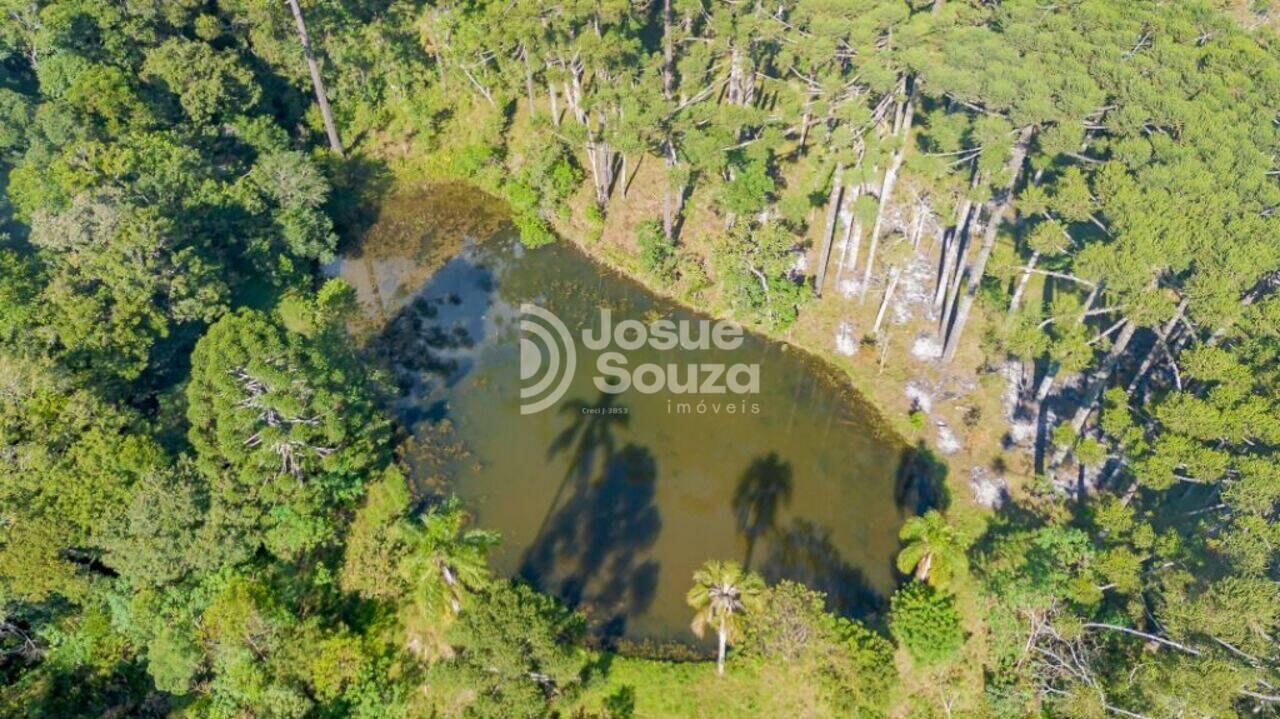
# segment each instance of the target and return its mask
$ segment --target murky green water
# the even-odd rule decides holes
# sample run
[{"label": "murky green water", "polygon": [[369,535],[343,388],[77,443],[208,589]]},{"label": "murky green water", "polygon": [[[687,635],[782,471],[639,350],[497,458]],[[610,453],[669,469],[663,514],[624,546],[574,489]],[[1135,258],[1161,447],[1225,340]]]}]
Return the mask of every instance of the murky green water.
[{"label": "murky green water", "polygon": [[881,426],[875,413],[826,366],[793,349],[749,334],[735,351],[660,351],[647,346],[625,354],[631,367],[642,363],[760,363],[758,395],[602,394],[593,384],[597,354],[577,343],[578,371],[562,400],[541,414],[520,414],[519,306],[530,301],[556,314],[573,330],[600,327],[599,308],[609,308],[615,320],[700,319],[563,244],[525,251],[490,198],[462,186],[444,186],[392,200],[366,242],[337,264],[336,271],[357,286],[369,320],[369,349],[392,365],[402,394],[397,406],[402,422],[424,436],[446,419],[467,453],[438,467],[419,467],[420,483],[446,481],[471,505],[481,526],[500,530],[504,541],[493,562],[500,571],[517,574],[587,612],[600,635],[650,639],[688,639],[689,612],[683,599],[695,568],[709,558],[744,560],[771,579],[793,578],[829,592],[833,607],[855,614],[877,606],[896,582],[891,563],[899,525],[918,502],[911,451]]}]

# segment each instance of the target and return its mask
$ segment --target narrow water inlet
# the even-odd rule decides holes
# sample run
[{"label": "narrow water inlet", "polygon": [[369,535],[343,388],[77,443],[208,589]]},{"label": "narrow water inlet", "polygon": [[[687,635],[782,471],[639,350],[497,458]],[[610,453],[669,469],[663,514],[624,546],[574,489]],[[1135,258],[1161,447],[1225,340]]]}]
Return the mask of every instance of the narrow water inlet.
[{"label": "narrow water inlet", "polygon": [[[365,241],[334,264],[331,271],[356,286],[367,319],[356,331],[369,352],[390,368],[400,392],[394,408],[400,422],[417,435],[430,434],[444,426],[467,451],[430,470],[466,501],[480,526],[501,531],[504,541],[492,559],[495,570],[525,579],[587,613],[598,635],[633,639],[688,640],[690,612],[683,601],[695,569],[710,558],[746,562],[769,580],[794,579],[827,593],[831,607],[854,616],[877,611],[898,580],[892,565],[899,526],[929,493],[930,468],[835,370],[804,352],[747,332],[736,347],[686,350],[648,343],[624,349],[583,341],[582,330],[598,336],[607,322],[695,322],[708,320],[603,267],[567,242],[527,251],[511,227],[493,216],[495,200],[454,185],[394,198]],[[574,343],[577,367],[560,398],[543,411],[521,415],[520,306],[532,302],[562,320]],[[674,393],[668,388],[605,393],[596,384],[603,352],[632,369],[640,365],[673,366],[682,378],[690,365],[756,366],[759,391]]]}]

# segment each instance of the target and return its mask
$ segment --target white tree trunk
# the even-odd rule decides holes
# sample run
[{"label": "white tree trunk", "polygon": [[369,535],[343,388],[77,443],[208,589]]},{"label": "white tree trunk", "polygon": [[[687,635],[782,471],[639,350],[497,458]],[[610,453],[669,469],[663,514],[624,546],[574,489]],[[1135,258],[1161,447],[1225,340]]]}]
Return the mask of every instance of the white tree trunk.
[{"label": "white tree trunk", "polygon": [[1016,285],[1015,290],[1010,301],[1009,314],[1012,315],[1018,308],[1030,276],[1036,265],[1040,256],[1039,251],[1033,251],[1026,266],[1020,276]]},{"label": "white tree trunk", "polygon": [[[1081,401],[1071,421],[1071,426],[1075,435],[1079,435],[1105,387],[1107,381],[1120,357],[1124,352],[1137,328],[1137,324],[1129,320],[1121,320],[1126,324],[1099,369],[1089,381]],[[1057,467],[1070,455],[1071,447],[1058,447],[1050,464],[1051,470]]]},{"label": "white tree trunk", "polygon": [[297,0],[287,0],[295,20],[299,38],[308,67],[317,101],[320,109],[331,149],[340,157],[344,157],[343,147],[340,141],[319,67],[312,48],[302,13]]},{"label": "white tree trunk", "polygon": [[968,285],[963,295],[959,296],[954,320],[946,339],[943,360],[948,363],[953,359],[977,295],[981,281],[985,272],[985,267],[995,243],[1000,224],[1012,205],[1014,188],[1027,152],[1027,146],[1031,136],[1031,128],[1024,128],[1013,148],[1009,162],[1011,177],[1009,183],[1004,189],[1002,198],[995,203],[984,232],[982,244],[979,249],[968,278]]},{"label": "white tree trunk", "polygon": [[663,91],[664,99],[671,100],[673,95],[674,81],[674,54],[672,41],[671,24],[672,15],[671,10],[671,0],[664,0],[662,12],[663,34]]},{"label": "white tree trunk", "polygon": [[[934,310],[941,310],[946,307],[947,295],[954,273],[958,272],[962,249],[973,203],[970,196],[966,196],[958,207],[953,227],[945,244],[945,253],[940,270],[934,298]],[[974,189],[979,181],[979,173],[975,170],[972,174],[970,190]]]},{"label": "white tree trunk", "polygon": [[1183,299],[1178,306],[1173,316],[1160,328],[1155,341],[1126,389],[1126,394],[1132,395],[1141,383],[1146,374],[1159,358],[1162,352],[1168,349],[1168,338],[1182,318],[1188,303],[1188,299]]},{"label": "white tree trunk", "polygon": [[[853,216],[854,205],[861,192],[861,183],[855,183],[846,191],[840,214],[844,216],[848,216],[849,220],[843,224],[844,229],[842,235],[840,246],[840,257],[838,261],[835,278],[838,286],[846,266],[846,259],[849,253],[851,239],[856,227],[860,236],[860,225]],[[856,261],[856,249],[854,256]]]},{"label": "white tree trunk", "polygon": [[531,116],[536,112],[536,100],[534,87],[534,79],[527,47],[522,48],[523,60],[525,68],[525,80],[527,97],[529,104],[529,110]]},{"label": "white tree trunk", "polygon": [[551,119],[554,127],[558,127],[560,123],[560,115],[558,95],[554,82],[548,81],[547,86],[550,103],[551,113]]},{"label": "white tree trunk", "polygon": [[908,96],[904,101],[895,129],[895,137],[899,139],[900,144],[892,156],[882,183],[876,217],[871,230],[867,260],[859,293],[860,302],[864,297],[869,285],[879,239],[883,229],[885,212],[892,195],[898,174],[906,154],[914,112],[914,97]]},{"label": "white tree trunk", "polygon": [[891,270],[890,277],[872,329],[872,334],[878,334],[879,331],[892,297],[903,271],[901,267],[896,267]]},{"label": "white tree trunk", "polygon": [[928,578],[933,560],[933,554],[930,552],[925,554],[921,561],[917,566],[915,577],[918,581],[926,581]]},{"label": "white tree trunk", "polygon": [[838,215],[842,200],[843,163],[837,162],[834,172],[832,189],[829,198],[825,224],[821,240],[822,243],[820,253],[815,284],[815,295],[821,297],[835,229]]},{"label": "white tree trunk", "polygon": [[724,671],[724,664],[726,652],[727,634],[726,620],[722,615],[718,632],[717,674],[723,675]]}]

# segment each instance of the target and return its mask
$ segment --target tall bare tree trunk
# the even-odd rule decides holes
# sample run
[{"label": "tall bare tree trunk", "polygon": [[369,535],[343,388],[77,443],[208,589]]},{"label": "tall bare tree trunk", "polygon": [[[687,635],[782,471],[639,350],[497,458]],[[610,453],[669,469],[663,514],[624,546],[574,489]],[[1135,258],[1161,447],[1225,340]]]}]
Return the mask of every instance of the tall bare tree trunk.
[{"label": "tall bare tree trunk", "polygon": [[[1057,371],[1056,367],[1047,371],[1036,394],[1035,401],[1037,405],[1043,403],[1056,379]],[[1101,292],[1101,283],[1093,287],[1086,298],[1082,309],[1076,319],[1077,324],[1084,323],[1093,307],[1094,303]]]},{"label": "tall bare tree trunk", "polygon": [[923,234],[924,223],[928,206],[926,205],[917,204],[914,211],[911,229],[911,239],[913,252],[918,252]]},{"label": "tall bare tree trunk", "polygon": [[815,284],[815,295],[821,297],[835,229],[838,212],[842,202],[842,184],[844,171],[843,162],[837,162],[834,172],[824,228]]},{"label": "tall bare tree trunk", "polygon": [[[1048,368],[1042,380],[1035,397],[1035,404],[1037,408],[1036,454],[1037,458],[1043,456],[1041,452],[1042,442],[1046,435],[1047,408],[1043,405],[1056,380],[1058,369],[1056,363]],[[1083,308],[1076,319],[1076,323],[1084,323],[1096,300],[1101,294],[1102,286],[1100,282],[1092,288],[1084,303]]]},{"label": "tall bare tree trunk", "polygon": [[954,319],[954,313],[958,304],[958,299],[965,280],[973,270],[973,264],[969,259],[974,243],[974,236],[983,229],[978,217],[982,210],[982,206],[973,206],[970,210],[961,240],[963,244],[958,249],[959,254],[944,299],[942,318],[944,322],[941,329],[946,330],[945,320]]},{"label": "tall bare tree trunk", "polygon": [[[884,224],[884,216],[906,153],[914,112],[914,89],[904,100],[895,121],[894,135],[900,143],[892,155],[881,186],[878,209],[870,234],[867,262],[859,290],[860,301],[864,298],[869,285],[879,240]],[[908,78],[903,79],[903,92],[907,91]]]},{"label": "tall bare tree trunk", "polygon": [[805,102],[805,108],[802,114],[801,125],[801,135],[799,139],[799,152],[802,156],[805,152],[811,119],[812,92],[810,92]]},{"label": "tall bare tree trunk", "polygon": [[550,103],[552,125],[558,127],[560,124],[560,114],[558,96],[554,81],[549,80],[546,82]]},{"label": "tall bare tree trunk", "polygon": [[683,182],[673,190],[672,183],[672,175],[678,161],[671,138],[667,137],[664,142],[664,163],[666,170],[664,180],[663,211],[664,235],[668,241],[673,241],[676,222],[682,212],[687,180]]},{"label": "tall bare tree trunk", "polygon": [[1024,292],[1030,276],[1036,265],[1040,256],[1039,251],[1033,251],[1026,266],[1020,275],[1010,302],[1009,313],[1011,316],[1017,310]]},{"label": "tall bare tree trunk", "polygon": [[987,225],[984,231],[983,240],[968,277],[968,283],[965,292],[957,298],[958,303],[952,325],[946,339],[943,360],[948,363],[953,359],[977,295],[981,281],[985,272],[985,267],[996,241],[999,226],[1012,205],[1014,189],[1027,151],[1032,129],[1028,127],[1023,129],[1013,148],[1009,163],[1011,178],[1008,185],[1003,189],[1001,198],[994,203]]},{"label": "tall bare tree trunk", "polygon": [[615,175],[614,162],[614,155],[603,141],[597,141],[595,145],[595,156],[601,170],[597,175],[599,182],[597,189],[597,199],[602,210],[608,204],[610,192],[612,188]]},{"label": "tall bare tree trunk", "polygon": [[[863,223],[861,218],[856,212],[856,207],[853,215],[854,221],[852,227],[852,249],[847,267],[848,272],[853,273],[857,271],[860,250],[862,241],[863,229]],[[867,187],[864,184],[859,186],[861,193],[867,191]],[[874,175],[878,168],[872,167],[872,174]]]},{"label": "tall bare tree trunk", "polygon": [[[971,216],[973,202],[971,196],[966,196],[957,209],[957,215],[946,245],[946,253],[943,258],[934,299],[934,310],[941,310],[947,307],[950,299],[948,292],[953,283],[953,278],[958,282],[966,235]],[[971,192],[981,179],[975,167],[972,176],[970,186]],[[943,311],[942,315],[944,322],[947,315]]]},{"label": "tall bare tree trunk", "polygon": [[1073,416],[1072,427],[1076,434],[1079,434],[1106,386],[1107,381],[1136,331],[1138,325],[1131,321],[1126,321],[1126,325],[1117,338],[1106,358],[1101,369],[1091,381],[1084,396],[1084,400]]},{"label": "tall bare tree trunk", "polygon": [[945,306],[945,302],[951,282],[951,278],[960,262],[960,249],[963,242],[963,232],[959,223],[967,217],[968,209],[965,205],[957,215],[956,225],[943,231],[943,242],[942,255],[936,283],[933,301],[934,310],[938,310]]},{"label": "tall bare tree trunk", "polygon": [[903,267],[894,267],[890,272],[890,276],[885,290],[884,295],[876,316],[872,331],[873,335],[878,333],[894,292],[899,281],[903,271]]},{"label": "tall bare tree trunk", "polygon": [[330,107],[320,70],[314,54],[301,10],[297,0],[287,0],[295,20],[300,42],[307,62],[314,90],[322,116],[331,149],[340,157],[344,157],[344,153]]},{"label": "tall bare tree trunk", "polygon": [[522,48],[523,60],[525,68],[525,77],[526,91],[529,104],[529,110],[531,116],[536,112],[536,100],[534,87],[534,78],[527,47]]},{"label": "tall bare tree trunk", "polygon": [[672,97],[674,86],[674,54],[671,33],[671,0],[664,0],[663,5],[663,87],[664,98],[669,101]]},{"label": "tall bare tree trunk", "polygon": [[[663,229],[665,239],[670,242],[673,238],[674,230],[674,216],[671,181],[671,173],[672,161],[669,153],[664,153],[663,204]],[[666,143],[669,149],[669,139]]]},{"label": "tall bare tree trunk", "polygon": [[915,260],[915,252],[918,248],[923,231],[925,211],[921,206],[917,204],[912,219],[909,241],[912,246],[913,253],[900,264],[891,269],[885,291],[873,325],[872,334],[878,334],[887,310],[891,304],[895,290],[907,268]]},{"label": "tall bare tree trunk", "polygon": [[[861,192],[861,183],[853,183],[845,193],[840,214],[842,217],[847,216],[848,220],[843,223],[844,230],[842,234],[840,256],[837,265],[835,280],[838,288],[845,267],[847,258],[850,248],[851,239],[855,232],[860,236],[861,230],[860,224],[854,216],[854,205]],[[856,261],[856,248],[854,257]]]},{"label": "tall bare tree trunk", "polygon": [[[983,234],[983,238],[972,263],[962,274],[958,273],[950,312],[943,312],[945,337],[943,358],[944,362],[949,362],[953,359],[977,295],[987,262],[994,247],[999,225],[1010,203],[1006,200],[994,204]],[[961,281],[965,282],[963,292],[959,291]],[[949,327],[945,326],[946,322],[949,317]]]},{"label": "tall bare tree trunk", "polygon": [[575,68],[568,68],[571,75],[572,83],[567,78],[563,83],[563,87],[565,94],[567,104],[576,121],[585,126],[587,125],[587,119],[581,105],[581,84],[577,73],[580,71]]}]

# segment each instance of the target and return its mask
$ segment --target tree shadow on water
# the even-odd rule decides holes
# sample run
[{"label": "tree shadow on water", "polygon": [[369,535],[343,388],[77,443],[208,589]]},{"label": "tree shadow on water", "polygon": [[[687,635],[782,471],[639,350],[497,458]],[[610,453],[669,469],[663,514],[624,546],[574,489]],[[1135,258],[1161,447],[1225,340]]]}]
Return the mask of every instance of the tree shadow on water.
[{"label": "tree shadow on water", "polygon": [[541,538],[567,490],[579,494],[586,490],[598,466],[605,467],[614,456],[617,448],[616,432],[629,426],[629,417],[625,407],[617,405],[617,395],[600,393],[594,404],[580,398],[568,400],[559,407],[560,414],[570,418],[570,424],[555,437],[547,451],[548,461],[565,452],[569,453],[569,465],[549,505],[535,537]]},{"label": "tree shadow on water", "polygon": [[334,218],[336,231],[340,239],[339,251],[343,253],[358,250],[361,239],[378,218],[381,204],[395,181],[386,161],[361,154],[353,154],[343,159],[333,158],[327,162],[332,188],[326,206],[329,215]]},{"label": "tree shadow on water", "polygon": [[[405,405],[426,404],[435,388],[457,385],[476,365],[479,348],[488,340],[491,329],[485,319],[494,302],[495,280],[491,269],[474,258],[459,256],[446,263],[401,306],[378,295],[378,314],[390,311],[379,331],[368,340],[365,351],[373,360],[390,371],[401,399],[411,400]],[[370,287],[378,286],[372,277]]]},{"label": "tree shadow on water", "polygon": [[543,525],[522,558],[519,575],[540,590],[555,594],[570,607],[584,610],[596,624],[599,637],[607,642],[623,635],[629,618],[645,611],[652,602],[657,588],[659,561],[645,556],[661,530],[661,518],[655,502],[657,466],[650,450],[632,443],[617,447],[614,429],[625,425],[625,415],[591,411],[614,406],[615,397],[604,394],[594,406],[575,400],[565,404],[564,411],[578,412],[569,427],[553,443],[549,454],[569,451],[572,459]]},{"label": "tree shadow on water", "polygon": [[948,467],[922,441],[913,446],[902,449],[895,477],[895,501],[900,511],[915,514],[922,514],[931,509],[945,510],[950,504],[951,498],[946,482]]},{"label": "tree shadow on water", "polygon": [[782,460],[775,451],[753,460],[739,480],[732,499],[732,504],[739,533],[747,539],[744,566],[750,568],[756,545],[761,538],[773,532],[776,528],[778,513],[789,504],[794,490],[793,473],[791,464]]},{"label": "tree shadow on water", "polygon": [[600,393],[595,402],[591,403],[584,399],[571,399],[562,404],[559,411],[563,415],[571,418],[570,424],[555,437],[547,451],[548,458],[552,458],[563,452],[569,452],[571,461],[568,475],[578,479],[587,479],[595,469],[597,458],[604,462],[613,456],[617,446],[615,431],[625,429],[629,426],[629,415],[624,407],[617,404],[618,395]]},{"label": "tree shadow on water", "polygon": [[826,594],[829,609],[840,614],[862,619],[883,613],[886,607],[886,599],[872,587],[862,570],[848,563],[833,543],[830,529],[805,518],[796,518],[769,540],[769,552],[759,571],[771,584],[783,580],[798,582]]}]

